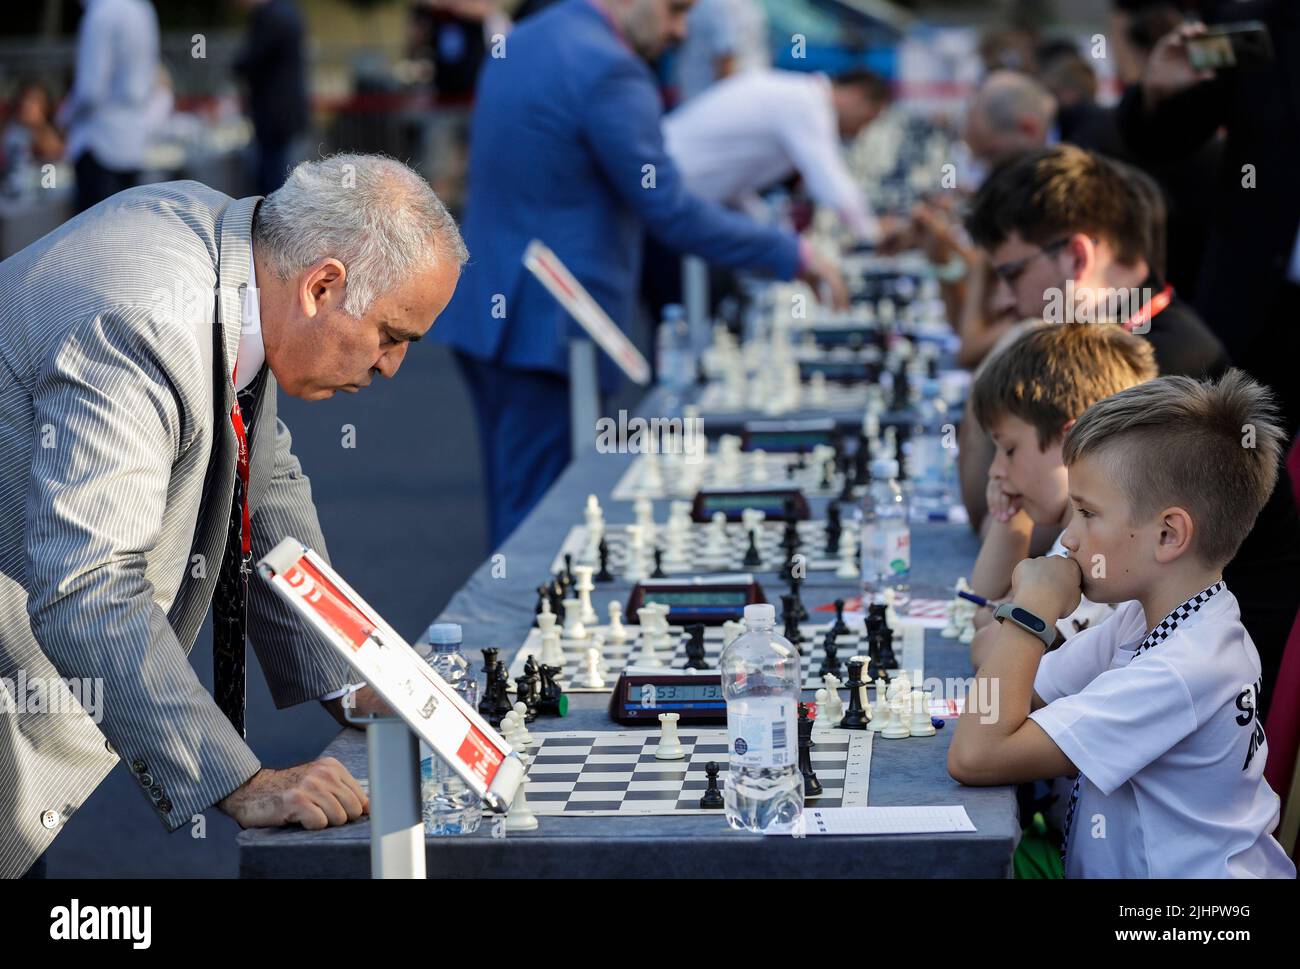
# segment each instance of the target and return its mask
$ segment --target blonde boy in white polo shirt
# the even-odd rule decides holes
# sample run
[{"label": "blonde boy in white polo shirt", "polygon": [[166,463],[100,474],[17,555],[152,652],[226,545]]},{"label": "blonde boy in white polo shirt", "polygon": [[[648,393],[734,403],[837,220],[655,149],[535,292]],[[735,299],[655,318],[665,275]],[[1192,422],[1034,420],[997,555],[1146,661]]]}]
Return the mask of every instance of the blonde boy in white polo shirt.
[{"label": "blonde boy in white polo shirt", "polygon": [[[970,703],[955,732],[947,763],[954,779],[972,785],[1008,784],[1078,773],[1068,813],[1065,856],[1066,877],[1295,877],[1295,867],[1271,834],[1278,821],[1279,799],[1262,777],[1268,749],[1255,709],[1261,661],[1220,576],[1274,487],[1283,439],[1268,391],[1235,370],[1215,384],[1168,376],[1124,390],[1089,407],[1066,436],[1063,449],[1074,515],[1061,538],[1069,556],[1026,559],[1014,569],[1011,602],[999,609],[1001,628],[972,696],[997,697],[992,711]],[[1120,604],[1110,619],[1073,637],[1056,651],[1043,655],[1057,618],[1073,611],[1081,598]]]}]

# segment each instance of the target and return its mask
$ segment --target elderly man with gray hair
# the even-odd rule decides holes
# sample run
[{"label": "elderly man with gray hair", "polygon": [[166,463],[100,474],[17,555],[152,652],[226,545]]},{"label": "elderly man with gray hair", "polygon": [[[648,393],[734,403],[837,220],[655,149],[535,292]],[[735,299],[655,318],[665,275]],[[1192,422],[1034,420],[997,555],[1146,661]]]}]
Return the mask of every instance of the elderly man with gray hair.
[{"label": "elderly man with gray hair", "polygon": [[[297,823],[310,829],[342,824],[367,811],[367,796],[342,765],[328,758],[285,769],[263,768],[244,740],[245,632],[256,650],[278,708],[318,699],[343,723],[342,698],[351,688],[359,711],[381,706],[373,692],[349,685],[349,670],[259,582],[248,583],[249,564],[288,534],[325,553],[310,490],[276,410],[277,385],[295,398],[322,399],[396,374],[410,343],[421,338],[449,302],[467,254],[454,221],[423,179],[397,161],[376,156],[342,155],[300,164],[270,197],[235,200],[193,181],[162,184],[119,192],[0,265],[0,657],[0,877],[23,875],[120,758],[161,823],[172,832],[214,804],[246,827]],[[214,609],[214,691],[205,691],[187,659],[210,603]],[[70,683],[102,682],[102,700],[91,714],[70,691]]]}]

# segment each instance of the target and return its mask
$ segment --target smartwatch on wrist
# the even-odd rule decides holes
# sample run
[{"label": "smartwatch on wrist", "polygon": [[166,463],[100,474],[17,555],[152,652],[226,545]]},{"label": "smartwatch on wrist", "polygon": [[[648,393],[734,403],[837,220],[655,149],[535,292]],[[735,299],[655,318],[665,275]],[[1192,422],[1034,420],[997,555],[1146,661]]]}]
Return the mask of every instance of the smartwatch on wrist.
[{"label": "smartwatch on wrist", "polygon": [[1056,639],[1057,629],[1035,614],[1013,603],[1008,602],[1001,605],[994,611],[994,618],[1000,622],[1009,620],[1014,624],[1042,641],[1046,649],[1051,649]]}]

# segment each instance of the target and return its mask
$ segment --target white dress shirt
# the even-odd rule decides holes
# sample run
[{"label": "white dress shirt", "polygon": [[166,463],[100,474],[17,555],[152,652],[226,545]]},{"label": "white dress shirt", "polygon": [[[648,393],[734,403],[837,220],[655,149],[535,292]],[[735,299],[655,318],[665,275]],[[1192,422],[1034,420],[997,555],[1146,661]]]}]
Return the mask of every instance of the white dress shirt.
[{"label": "white dress shirt", "polygon": [[[265,362],[265,352],[260,322],[260,309],[254,263],[250,250],[248,284],[244,294],[243,311],[243,328],[241,332],[235,371],[235,392],[243,391],[256,377]],[[361,687],[365,683],[357,682],[321,696],[320,701],[335,699]]]},{"label": "white dress shirt", "polygon": [[695,194],[720,203],[737,205],[754,193],[799,172],[814,201],[835,211],[852,233],[863,239],[873,239],[879,232],[878,224],[864,195],[848,170],[841,143],[830,80],[824,75],[766,69],[729,76],[663,119],[665,146],[682,173],[687,188]]},{"label": "white dress shirt", "polygon": [[60,121],[69,128],[66,156],[73,162],[88,149],[105,168],[120,171],[135,170],[143,165],[145,150],[162,117],[161,103],[169,97],[159,84],[159,27],[153,6],[145,0],[88,0],[79,29],[74,86],[60,113]]}]

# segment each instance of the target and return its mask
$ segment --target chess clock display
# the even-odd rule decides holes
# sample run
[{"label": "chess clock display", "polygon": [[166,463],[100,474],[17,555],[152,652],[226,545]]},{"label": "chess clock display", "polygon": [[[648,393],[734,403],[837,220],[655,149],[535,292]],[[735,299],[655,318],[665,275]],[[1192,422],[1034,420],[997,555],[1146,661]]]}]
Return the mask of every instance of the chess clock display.
[{"label": "chess clock display", "polygon": [[879,328],[872,324],[864,324],[860,326],[814,326],[809,329],[813,340],[821,348],[837,348],[844,347],[855,350],[874,345],[879,346],[883,345],[883,335]]},{"label": "chess clock display", "polygon": [[815,373],[821,373],[826,380],[842,383],[856,383],[865,382],[872,383],[878,381],[882,372],[882,365],[879,360],[852,359],[848,360],[806,360],[799,363],[801,380],[809,381]]},{"label": "chess clock display", "polygon": [[775,487],[764,489],[742,488],[702,488],[697,492],[692,507],[691,516],[695,522],[708,523],[716,512],[725,512],[728,521],[743,521],[742,512],[749,508],[764,512],[768,521],[807,520],[810,516],[810,510],[807,500],[800,489],[795,487]]},{"label": "chess clock display", "polygon": [[639,726],[656,725],[660,713],[677,713],[682,723],[726,724],[726,704],[722,693],[721,676],[717,670],[675,670],[629,669],[620,675],[610,700],[609,711],[610,718],[621,724]]},{"label": "chess clock display", "polygon": [[629,597],[626,614],[633,617],[648,601],[669,606],[668,621],[674,625],[686,625],[696,623],[707,625],[720,625],[728,620],[740,621],[745,605],[765,602],[763,591],[752,575],[741,575],[714,581],[686,580],[643,580],[634,587]]},{"label": "chess clock display", "polygon": [[787,452],[810,451],[818,445],[831,445],[835,444],[836,424],[833,418],[816,418],[804,420],[774,421],[749,421],[744,426],[742,436],[742,449],[746,451],[759,450]]}]

